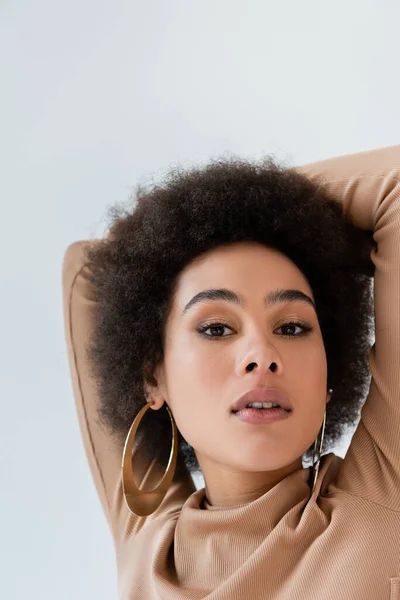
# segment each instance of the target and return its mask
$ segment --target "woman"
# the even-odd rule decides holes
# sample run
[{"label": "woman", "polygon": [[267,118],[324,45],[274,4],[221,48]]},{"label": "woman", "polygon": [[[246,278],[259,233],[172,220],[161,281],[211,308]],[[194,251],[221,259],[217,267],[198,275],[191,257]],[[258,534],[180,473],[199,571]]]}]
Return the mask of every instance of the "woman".
[{"label": "woman", "polygon": [[[133,211],[117,214],[107,239],[75,243],[67,249],[63,267],[65,327],[76,406],[90,469],[116,545],[120,599],[304,599],[400,600],[400,166],[399,146],[322,161],[296,170],[281,168],[268,159],[257,165],[238,159],[222,160],[185,172],[171,171],[164,184],[139,194]],[[358,417],[362,415],[344,460],[329,451]],[[202,471],[206,487],[196,490],[191,475]],[[248,402],[272,402],[280,408],[262,404],[247,407]],[[369,341],[375,316],[375,344]]]}]

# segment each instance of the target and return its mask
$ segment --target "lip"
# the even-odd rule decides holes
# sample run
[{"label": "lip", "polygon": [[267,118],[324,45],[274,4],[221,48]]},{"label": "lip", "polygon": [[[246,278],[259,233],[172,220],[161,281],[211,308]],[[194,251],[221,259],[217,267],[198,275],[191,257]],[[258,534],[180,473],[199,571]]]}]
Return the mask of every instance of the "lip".
[{"label": "lip", "polygon": [[291,412],[292,408],[288,399],[278,390],[275,388],[257,387],[242,395],[231,407],[231,412],[236,412],[246,407],[249,402],[269,402],[278,404],[288,412]]},{"label": "lip", "polygon": [[252,424],[261,424],[270,423],[289,418],[291,413],[290,411],[280,408],[270,409],[266,410],[262,410],[247,408],[234,413],[235,417],[247,423]]}]

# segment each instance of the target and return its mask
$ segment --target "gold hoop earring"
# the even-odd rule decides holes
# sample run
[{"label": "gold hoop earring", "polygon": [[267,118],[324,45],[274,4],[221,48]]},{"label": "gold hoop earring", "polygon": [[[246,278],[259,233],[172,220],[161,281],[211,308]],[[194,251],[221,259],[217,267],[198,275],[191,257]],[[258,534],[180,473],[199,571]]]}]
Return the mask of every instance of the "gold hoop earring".
[{"label": "gold hoop earring", "polygon": [[315,487],[319,470],[320,463],[321,457],[321,453],[323,445],[324,436],[326,420],[326,410],[325,408],[324,418],[322,426],[322,432],[320,444],[318,451],[318,458],[315,463],[315,451],[317,450],[318,442],[318,436],[315,442],[313,450],[313,456],[312,460],[313,464],[313,485],[311,495],[314,491]]},{"label": "gold hoop earring", "polygon": [[145,491],[138,488],[134,480],[132,465],[132,454],[135,435],[141,420],[146,412],[153,403],[147,402],[140,410],[136,416],[130,428],[125,442],[122,461],[122,481],[123,491],[126,503],[130,511],[137,516],[147,516],[155,512],[164,498],[171,484],[174,474],[176,466],[178,449],[178,443],[177,428],[172,415],[167,405],[167,409],[171,420],[172,428],[172,446],[167,467],[163,477],[158,485],[153,489],[149,491]]}]

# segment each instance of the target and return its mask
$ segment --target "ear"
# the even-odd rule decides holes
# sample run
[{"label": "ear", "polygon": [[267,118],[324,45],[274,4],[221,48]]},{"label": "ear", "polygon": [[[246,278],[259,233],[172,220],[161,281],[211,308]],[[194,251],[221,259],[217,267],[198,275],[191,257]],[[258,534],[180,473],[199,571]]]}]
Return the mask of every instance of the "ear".
[{"label": "ear", "polygon": [[163,406],[166,396],[166,391],[164,383],[164,372],[162,367],[158,367],[152,372],[149,367],[144,369],[144,383],[143,381],[144,390],[147,402],[155,402],[151,407],[154,410],[159,410]]}]

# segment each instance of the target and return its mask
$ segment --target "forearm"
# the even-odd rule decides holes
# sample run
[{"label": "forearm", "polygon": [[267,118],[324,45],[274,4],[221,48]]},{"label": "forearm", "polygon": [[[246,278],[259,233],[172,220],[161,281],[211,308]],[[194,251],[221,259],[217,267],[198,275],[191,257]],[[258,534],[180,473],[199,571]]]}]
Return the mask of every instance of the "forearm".
[{"label": "forearm", "polygon": [[348,215],[356,226],[364,230],[374,232],[377,226],[379,218],[388,210],[395,210],[388,205],[398,204],[400,195],[400,145],[337,157],[301,166],[295,169],[304,174],[313,181],[320,182],[337,201],[343,205],[344,213]]}]

